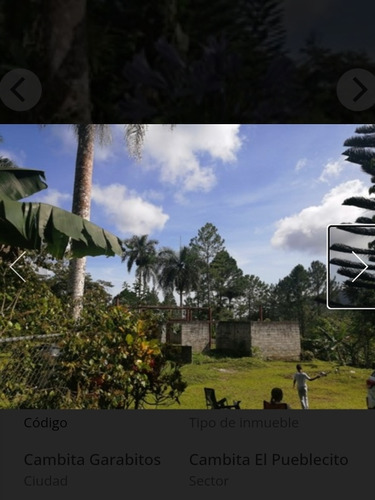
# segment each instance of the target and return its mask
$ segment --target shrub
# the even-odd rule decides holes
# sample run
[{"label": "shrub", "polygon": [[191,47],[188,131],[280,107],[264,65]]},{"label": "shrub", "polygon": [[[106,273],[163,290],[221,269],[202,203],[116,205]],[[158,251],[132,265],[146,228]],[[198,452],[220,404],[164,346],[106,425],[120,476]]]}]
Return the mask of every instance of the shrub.
[{"label": "shrub", "polygon": [[96,327],[94,331],[86,331],[84,324],[81,331],[67,334],[61,343],[61,354],[48,386],[38,391],[28,392],[22,404],[23,408],[76,408],[117,409],[137,409],[152,405],[156,406],[169,403],[179,402],[179,397],[186,388],[186,384],[182,379],[178,364],[167,360],[157,335],[157,318],[149,314],[132,313],[121,307],[113,307],[97,317]]}]

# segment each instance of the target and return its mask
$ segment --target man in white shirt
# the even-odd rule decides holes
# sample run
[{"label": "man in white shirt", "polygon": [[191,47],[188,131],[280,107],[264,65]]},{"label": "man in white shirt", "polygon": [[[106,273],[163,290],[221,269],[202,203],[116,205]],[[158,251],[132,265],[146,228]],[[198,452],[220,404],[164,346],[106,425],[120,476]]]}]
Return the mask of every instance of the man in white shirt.
[{"label": "man in white shirt", "polygon": [[294,376],[293,381],[293,388],[297,383],[297,388],[302,408],[303,409],[309,409],[308,398],[308,394],[307,380],[312,381],[320,378],[320,374],[312,378],[308,376],[305,372],[302,371],[302,367],[299,363],[296,366],[297,371]]}]

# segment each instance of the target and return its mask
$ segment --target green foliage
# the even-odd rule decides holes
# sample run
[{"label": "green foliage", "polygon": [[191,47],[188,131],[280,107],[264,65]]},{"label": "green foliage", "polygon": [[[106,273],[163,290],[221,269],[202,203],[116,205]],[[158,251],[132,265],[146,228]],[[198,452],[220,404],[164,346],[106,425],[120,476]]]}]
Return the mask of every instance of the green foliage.
[{"label": "green foliage", "polygon": [[[65,306],[71,307],[71,297],[69,291],[69,260],[63,260],[53,261],[38,259],[43,267],[49,271],[48,275],[43,278],[53,294],[61,300]],[[94,281],[90,274],[86,273],[85,278],[84,294],[83,299],[83,306],[85,310],[86,317],[94,316],[99,311],[106,308],[111,303],[112,298],[107,289],[113,287],[112,283],[102,280]]]},{"label": "green foliage", "polygon": [[27,400],[35,398],[36,392],[40,393],[47,391],[51,391],[55,389],[50,383],[53,375],[56,364],[56,354],[58,350],[59,337],[48,337],[42,335],[38,337],[34,336],[24,337],[5,344],[0,344],[0,350],[3,364],[0,375],[0,401],[8,407],[13,408],[17,408],[22,407]]},{"label": "green foliage", "polygon": [[179,401],[180,396],[186,387],[177,364],[166,360],[158,338],[159,325],[156,317],[150,314],[144,315],[134,314],[121,307],[112,307],[106,312],[101,312],[94,329],[88,328],[65,335],[60,344],[61,354],[49,382],[49,387],[31,393],[27,390],[21,406],[25,408],[50,408],[139,409],[148,406],[158,406]]},{"label": "green foliage", "polygon": [[333,361],[341,365],[348,365],[360,367],[371,367],[375,360],[375,336],[374,331],[375,317],[372,311],[330,311],[330,313],[324,316],[320,316],[315,322],[312,332],[308,339],[303,339],[302,343],[303,349],[312,352],[317,359],[329,361]]},{"label": "green foliage", "polygon": [[224,244],[225,240],[220,235],[215,225],[208,222],[198,230],[198,234],[190,240],[190,246],[197,255],[199,259],[202,263],[201,268],[201,281],[198,285],[198,295],[201,302],[211,307],[212,291],[212,281],[213,283],[212,269],[211,265],[218,253],[225,250]]},{"label": "green foliage", "polygon": [[261,307],[268,310],[268,315],[270,312],[270,306],[271,287],[264,282],[258,277],[254,275],[245,275],[242,279],[243,294],[239,299],[237,303],[237,316],[239,319],[256,320],[259,318],[259,308]]},{"label": "green foliage", "polygon": [[5,244],[27,249],[33,249],[40,250],[44,247],[51,255],[62,258],[65,254],[71,241],[69,252],[74,257],[105,255],[112,256],[116,254],[121,255],[122,251],[120,240],[111,233],[80,217],[57,207],[41,203],[21,202],[3,199],[0,203],[0,241]]},{"label": "green foliage", "polygon": [[131,288],[128,283],[124,282],[123,287],[120,293],[115,296],[112,301],[114,305],[123,305],[131,308],[135,308],[141,305],[144,306],[155,306],[159,304],[159,298],[157,293],[154,287],[151,291],[147,285],[144,289],[142,286],[141,288],[138,279]]},{"label": "green foliage", "polygon": [[47,188],[47,186],[43,179],[45,179],[45,175],[43,171],[31,169],[20,168],[6,158],[0,158],[0,198],[6,198],[12,200],[18,200],[29,196],[35,193]]},{"label": "green foliage", "polygon": [[45,250],[57,258],[62,258],[70,245],[69,254],[75,257],[105,255],[112,256],[116,254],[121,255],[122,251],[121,241],[111,233],[80,217],[57,207],[42,203],[28,202],[19,202],[18,200],[48,187],[44,182],[44,173],[38,170],[22,169],[15,166],[9,167],[5,159],[0,159],[0,243],[25,249]]},{"label": "green foliage", "polygon": [[159,284],[165,293],[176,291],[179,295],[180,299],[180,306],[183,306],[183,294],[196,289],[200,278],[200,261],[197,253],[192,247],[184,246],[177,252],[169,248],[163,248],[158,255],[158,278]]},{"label": "green foliage", "polygon": [[52,292],[45,279],[38,274],[39,269],[35,264],[35,254],[29,252],[17,262],[17,271],[25,281],[23,281],[10,269],[9,264],[22,254],[19,250],[7,251],[6,247],[0,247],[0,336],[41,335],[52,333],[63,333],[70,326],[70,322],[66,315],[66,309],[60,299]]},{"label": "green foliage", "polygon": [[243,274],[241,270],[238,268],[236,260],[225,250],[221,250],[215,256],[211,264],[211,269],[214,287],[217,291],[221,303],[223,297],[228,298],[229,302],[234,298],[241,293],[241,279]]},{"label": "green foliage", "polygon": [[126,261],[128,271],[130,272],[134,264],[137,266],[136,272],[136,276],[138,280],[138,287],[137,292],[139,296],[146,292],[147,283],[152,279],[153,279],[155,283],[156,273],[157,257],[156,250],[157,240],[148,239],[148,235],[139,236],[135,235],[123,241],[125,249],[122,254],[122,262]]}]

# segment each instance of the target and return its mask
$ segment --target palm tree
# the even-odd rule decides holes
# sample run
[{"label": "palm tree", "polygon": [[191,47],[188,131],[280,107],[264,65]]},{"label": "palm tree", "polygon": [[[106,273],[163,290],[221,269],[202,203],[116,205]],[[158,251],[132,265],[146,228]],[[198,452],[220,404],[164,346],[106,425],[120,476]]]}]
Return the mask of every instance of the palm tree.
[{"label": "palm tree", "polygon": [[156,268],[157,254],[155,246],[158,244],[158,241],[153,239],[148,239],[148,235],[139,236],[135,235],[130,238],[124,240],[125,250],[122,257],[123,262],[127,259],[127,269],[129,273],[135,263],[137,267],[136,272],[136,277],[138,278],[139,286],[139,296],[146,291],[147,284],[152,278],[155,282],[156,274]]},{"label": "palm tree", "polygon": [[[99,124],[77,124],[74,128],[78,140],[72,209],[73,213],[89,220],[91,203],[92,180],[94,157],[95,139],[98,138],[100,143],[109,143],[111,139],[110,129],[109,125]],[[73,303],[73,318],[77,320],[79,318],[82,308],[82,299],[84,290],[86,258],[72,260],[70,271],[69,287]],[[147,129],[147,125],[132,124],[134,125],[124,125],[125,139],[128,151],[131,156],[137,159],[141,159],[141,151],[144,138]]]},{"label": "palm tree", "polygon": [[[76,124],[74,128],[78,141],[75,171],[74,190],[73,195],[72,212],[89,221],[90,216],[91,198],[92,178],[94,157],[95,139],[99,137],[99,142],[108,144],[111,140],[110,126],[103,124]],[[77,320],[79,318],[82,308],[82,299],[84,291],[85,269],[86,261],[79,259],[71,262],[70,283],[69,289],[73,300],[73,318]],[[143,124],[124,124],[124,136],[127,149],[130,156],[138,160],[141,160],[142,147],[147,129],[147,125]]]},{"label": "palm tree", "polygon": [[177,252],[169,248],[165,248],[160,251],[158,256],[159,284],[165,292],[177,291],[180,299],[180,308],[183,304],[183,294],[191,291],[198,285],[200,274],[199,258],[197,252],[190,247],[184,246]]},{"label": "palm tree", "polygon": [[[95,134],[97,130],[95,125],[85,125],[81,124],[74,127],[78,140],[73,197],[72,212],[88,220],[90,219],[91,201],[94,148]],[[86,262],[86,257],[71,260],[70,269],[69,290],[71,294],[73,302],[73,316],[76,320],[80,315],[82,307],[82,299],[84,291]]]}]

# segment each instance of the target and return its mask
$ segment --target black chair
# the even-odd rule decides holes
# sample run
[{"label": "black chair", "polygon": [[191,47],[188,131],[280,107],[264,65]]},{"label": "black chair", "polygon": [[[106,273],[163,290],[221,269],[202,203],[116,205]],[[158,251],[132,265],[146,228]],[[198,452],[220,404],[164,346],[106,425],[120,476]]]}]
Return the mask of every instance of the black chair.
[{"label": "black chair", "polygon": [[240,409],[240,402],[242,401],[233,401],[233,405],[229,405],[227,404],[227,400],[226,398],[220,399],[222,400],[217,401],[215,393],[215,390],[211,388],[204,388],[204,389],[206,404],[207,409]]}]

